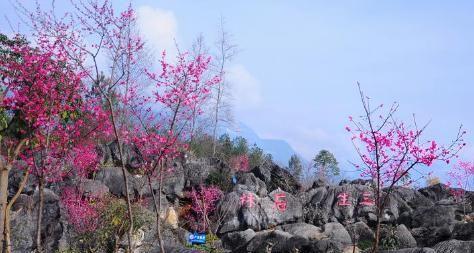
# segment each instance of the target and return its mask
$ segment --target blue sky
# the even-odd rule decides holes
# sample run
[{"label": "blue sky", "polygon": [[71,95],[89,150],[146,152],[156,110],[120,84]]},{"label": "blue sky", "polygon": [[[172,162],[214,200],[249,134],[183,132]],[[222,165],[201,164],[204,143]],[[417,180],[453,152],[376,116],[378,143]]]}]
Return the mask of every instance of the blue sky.
[{"label": "blue sky", "polygon": [[[356,161],[349,137],[344,130],[349,115],[360,115],[362,110],[355,82],[360,82],[367,95],[374,98],[374,102],[388,104],[396,100],[400,103],[399,118],[409,119],[414,112],[420,122],[432,120],[426,137],[435,137],[447,143],[454,136],[461,122],[469,132],[474,132],[474,120],[472,111],[474,107],[474,1],[362,1],[218,1],[142,0],[133,2],[141,17],[142,31],[158,52],[164,49],[173,50],[173,39],[186,48],[200,32],[210,45],[214,42],[221,14],[226,20],[226,28],[232,34],[241,51],[231,64],[229,70],[236,94],[235,101],[236,118],[252,128],[262,137],[284,139],[308,160],[322,147],[333,151],[344,169],[351,170],[351,165],[347,161]],[[19,23],[7,0],[1,0],[0,16],[6,16],[14,24]],[[463,153],[463,159],[474,160],[473,135],[469,134],[466,139],[470,145]],[[0,30],[9,31],[8,24],[2,19]],[[115,4],[122,5],[127,1],[113,0]]]}]

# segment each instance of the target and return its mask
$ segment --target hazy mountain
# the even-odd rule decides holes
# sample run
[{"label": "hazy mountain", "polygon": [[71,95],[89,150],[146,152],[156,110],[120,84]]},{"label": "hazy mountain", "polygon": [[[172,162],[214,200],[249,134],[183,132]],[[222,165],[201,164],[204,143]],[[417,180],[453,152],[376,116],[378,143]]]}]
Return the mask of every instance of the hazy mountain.
[{"label": "hazy mountain", "polygon": [[[274,161],[280,165],[284,166],[288,166],[288,162],[291,156],[297,153],[291,146],[289,143],[284,140],[278,139],[266,139],[259,137],[257,133],[252,129],[248,126],[240,122],[236,128],[234,129],[227,128],[222,131],[222,134],[227,133],[232,138],[239,136],[246,138],[250,146],[255,144],[261,148],[267,153],[271,154]],[[304,160],[300,155],[300,157],[304,162]]]}]

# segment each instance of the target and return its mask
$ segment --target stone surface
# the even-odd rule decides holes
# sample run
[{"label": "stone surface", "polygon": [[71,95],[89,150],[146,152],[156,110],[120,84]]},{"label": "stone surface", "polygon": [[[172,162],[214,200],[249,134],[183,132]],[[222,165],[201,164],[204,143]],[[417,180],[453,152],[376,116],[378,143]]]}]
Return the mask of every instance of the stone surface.
[{"label": "stone surface", "polygon": [[438,253],[470,253],[474,252],[474,241],[464,241],[454,240],[450,240],[448,241],[444,241],[437,244],[432,248]]}]

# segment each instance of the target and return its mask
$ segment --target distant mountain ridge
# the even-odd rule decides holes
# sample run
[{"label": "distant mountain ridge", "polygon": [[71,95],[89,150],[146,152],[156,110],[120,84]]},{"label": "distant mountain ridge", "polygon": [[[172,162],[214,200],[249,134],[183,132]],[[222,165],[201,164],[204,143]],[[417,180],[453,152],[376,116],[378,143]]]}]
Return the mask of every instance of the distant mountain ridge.
[{"label": "distant mountain ridge", "polygon": [[288,162],[290,158],[293,154],[299,155],[303,162],[305,162],[303,158],[295,151],[287,141],[279,139],[265,139],[260,137],[253,129],[241,122],[239,122],[236,129],[232,129],[228,128],[222,129],[221,134],[227,133],[231,138],[241,136],[247,139],[249,146],[255,144],[259,147],[266,153],[268,153],[272,155],[274,162],[282,166],[288,166]]}]

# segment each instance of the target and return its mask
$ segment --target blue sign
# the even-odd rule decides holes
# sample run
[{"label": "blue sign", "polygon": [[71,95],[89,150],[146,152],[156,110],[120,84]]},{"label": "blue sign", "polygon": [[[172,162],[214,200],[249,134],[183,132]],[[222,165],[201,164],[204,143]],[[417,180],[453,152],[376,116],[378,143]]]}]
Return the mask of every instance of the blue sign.
[{"label": "blue sign", "polygon": [[206,242],[206,234],[202,234],[194,232],[194,233],[189,235],[189,242],[192,244],[205,244]]}]

